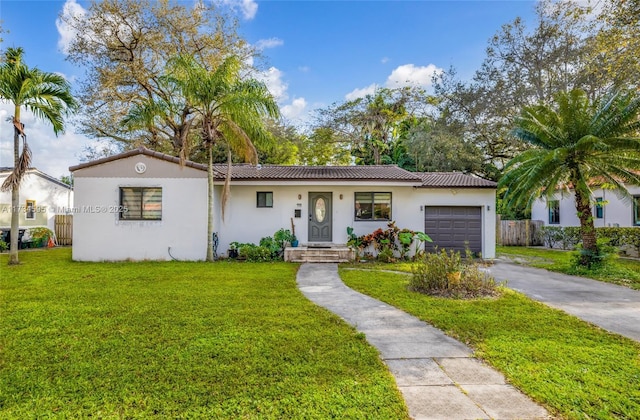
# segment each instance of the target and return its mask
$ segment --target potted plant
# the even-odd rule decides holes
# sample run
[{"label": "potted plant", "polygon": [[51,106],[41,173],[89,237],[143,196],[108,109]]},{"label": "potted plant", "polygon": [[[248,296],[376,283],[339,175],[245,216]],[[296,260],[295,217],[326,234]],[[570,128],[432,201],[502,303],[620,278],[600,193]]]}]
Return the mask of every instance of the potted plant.
[{"label": "potted plant", "polygon": [[231,242],[229,246],[228,253],[228,257],[233,259],[237,259],[238,257],[238,249],[239,243],[237,242]]}]

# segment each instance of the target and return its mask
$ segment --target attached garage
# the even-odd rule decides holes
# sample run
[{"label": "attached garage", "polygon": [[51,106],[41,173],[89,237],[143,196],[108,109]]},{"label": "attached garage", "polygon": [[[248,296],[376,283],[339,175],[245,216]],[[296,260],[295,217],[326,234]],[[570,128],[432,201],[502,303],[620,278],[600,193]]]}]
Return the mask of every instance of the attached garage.
[{"label": "attached garage", "polygon": [[466,244],[472,252],[481,254],[483,258],[495,258],[495,224],[496,182],[461,173],[431,173],[416,173],[423,180],[423,185],[417,189],[419,193],[421,216],[425,232],[432,238],[433,242],[426,244],[426,251],[433,250],[436,245],[438,249],[450,249],[464,253]]},{"label": "attached garage", "polygon": [[431,238],[433,242],[427,245],[433,248],[452,250],[464,252],[467,245],[473,253],[482,253],[482,208],[478,206],[425,206],[424,210],[425,220],[425,231]]}]

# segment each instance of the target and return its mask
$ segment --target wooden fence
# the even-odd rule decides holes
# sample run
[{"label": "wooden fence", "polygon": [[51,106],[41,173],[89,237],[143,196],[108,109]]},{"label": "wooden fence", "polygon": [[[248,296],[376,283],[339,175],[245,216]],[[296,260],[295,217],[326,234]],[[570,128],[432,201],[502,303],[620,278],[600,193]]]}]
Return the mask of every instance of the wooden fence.
[{"label": "wooden fence", "polygon": [[506,246],[534,246],[543,245],[541,230],[544,224],[541,220],[502,220],[498,219],[497,224],[498,229],[497,236],[498,244]]},{"label": "wooden fence", "polygon": [[58,245],[72,245],[73,223],[73,215],[55,215],[54,222],[55,229],[55,233],[57,240]]}]

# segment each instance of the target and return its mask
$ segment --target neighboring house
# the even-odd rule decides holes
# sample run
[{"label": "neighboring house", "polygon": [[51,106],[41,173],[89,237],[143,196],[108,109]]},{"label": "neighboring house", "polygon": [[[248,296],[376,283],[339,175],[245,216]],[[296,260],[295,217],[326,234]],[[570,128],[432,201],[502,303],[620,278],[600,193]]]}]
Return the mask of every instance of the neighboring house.
[{"label": "neighboring house", "polygon": [[[226,253],[231,242],[257,242],[281,228],[290,229],[292,218],[295,225],[295,233],[301,244],[346,244],[347,238],[346,228],[351,225],[357,235],[368,234],[394,220],[398,227],[424,231],[431,235],[439,246],[464,249],[465,243],[488,259],[495,257],[495,183],[459,173],[411,173],[395,166],[272,166],[233,165],[231,196],[222,219],[220,199],[227,165],[215,165],[214,228],[218,238],[217,251],[219,255]],[[181,165],[178,158],[140,148],[121,154],[71,167],[74,176],[76,208],[81,210],[74,217],[73,260],[97,260],[154,259],[205,260],[207,238],[207,166],[187,161]]]},{"label": "neighboring house", "polygon": [[[25,228],[39,226],[45,226],[54,231],[54,215],[59,214],[65,214],[73,205],[73,188],[57,179],[32,167],[24,176],[21,183],[19,193],[20,204],[19,213],[19,228]],[[11,224],[11,191],[0,192],[0,228],[9,228]],[[0,186],[12,171],[12,168],[2,167],[0,171]]]},{"label": "neighboring house", "polygon": [[[626,186],[632,198],[622,199],[616,196],[612,190],[594,189],[591,198],[593,203],[592,210],[595,227],[640,227],[640,186]],[[553,199],[548,202],[543,198],[536,200],[532,205],[531,220],[542,220],[546,225],[557,226],[580,226],[575,205],[574,193],[572,191],[564,194],[557,193]]]}]

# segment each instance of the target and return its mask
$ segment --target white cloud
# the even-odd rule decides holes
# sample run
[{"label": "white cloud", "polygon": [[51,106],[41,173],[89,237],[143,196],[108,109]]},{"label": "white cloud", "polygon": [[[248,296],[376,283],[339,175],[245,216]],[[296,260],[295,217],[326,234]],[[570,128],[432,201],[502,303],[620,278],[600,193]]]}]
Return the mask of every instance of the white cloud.
[{"label": "white cloud", "polygon": [[258,9],[258,5],[255,0],[217,0],[218,3],[225,5],[236,11],[238,10],[242,13],[244,20],[252,20],[255,16]]},{"label": "white cloud", "polygon": [[290,104],[282,106],[281,111],[282,115],[289,120],[293,121],[302,119],[305,115],[307,108],[307,101],[303,98],[295,98]]},{"label": "white cloud", "polygon": [[259,80],[263,81],[266,85],[270,92],[278,102],[288,99],[287,91],[288,87],[287,83],[282,80],[283,72],[275,67],[270,67],[269,69],[263,72],[259,72],[256,77]]},{"label": "white cloud", "polygon": [[284,45],[284,41],[278,38],[272,37],[273,38],[263,39],[259,40],[256,44],[256,48],[263,50],[263,49],[272,48]]},{"label": "white cloud", "polygon": [[432,64],[425,66],[416,66],[413,64],[406,64],[398,67],[392,71],[386,82],[386,86],[392,88],[408,86],[420,86],[427,87],[432,84],[432,78],[436,75],[441,74],[443,70]]},{"label": "white cloud", "polygon": [[365,95],[370,95],[375,93],[379,86],[376,84],[372,84],[364,88],[357,88],[345,95],[345,99],[350,101],[359,98],[367,96]]},{"label": "white cloud", "polygon": [[311,70],[309,66],[300,66],[299,65],[298,70],[303,73],[307,73]]},{"label": "white cloud", "polygon": [[[58,47],[63,53],[67,54],[71,43],[78,33],[58,17],[56,20],[56,26],[59,34]],[[66,0],[63,6],[61,14],[66,18],[73,19],[80,19],[86,16],[87,11],[74,0]]]},{"label": "white cloud", "polygon": [[[69,173],[68,168],[79,163],[83,151],[86,146],[95,142],[82,135],[74,132],[74,127],[67,123],[66,132],[56,137],[50,124],[35,118],[32,113],[23,109],[21,115],[21,120],[25,125],[25,131],[27,135],[27,141],[33,153],[32,166],[56,178]],[[13,132],[10,122],[5,120],[13,114],[13,105],[4,103],[0,107],[0,166],[13,167]]]},{"label": "white cloud", "polygon": [[390,59],[388,57],[384,57],[381,59],[381,63],[383,64],[387,64],[385,63],[389,62]]}]

